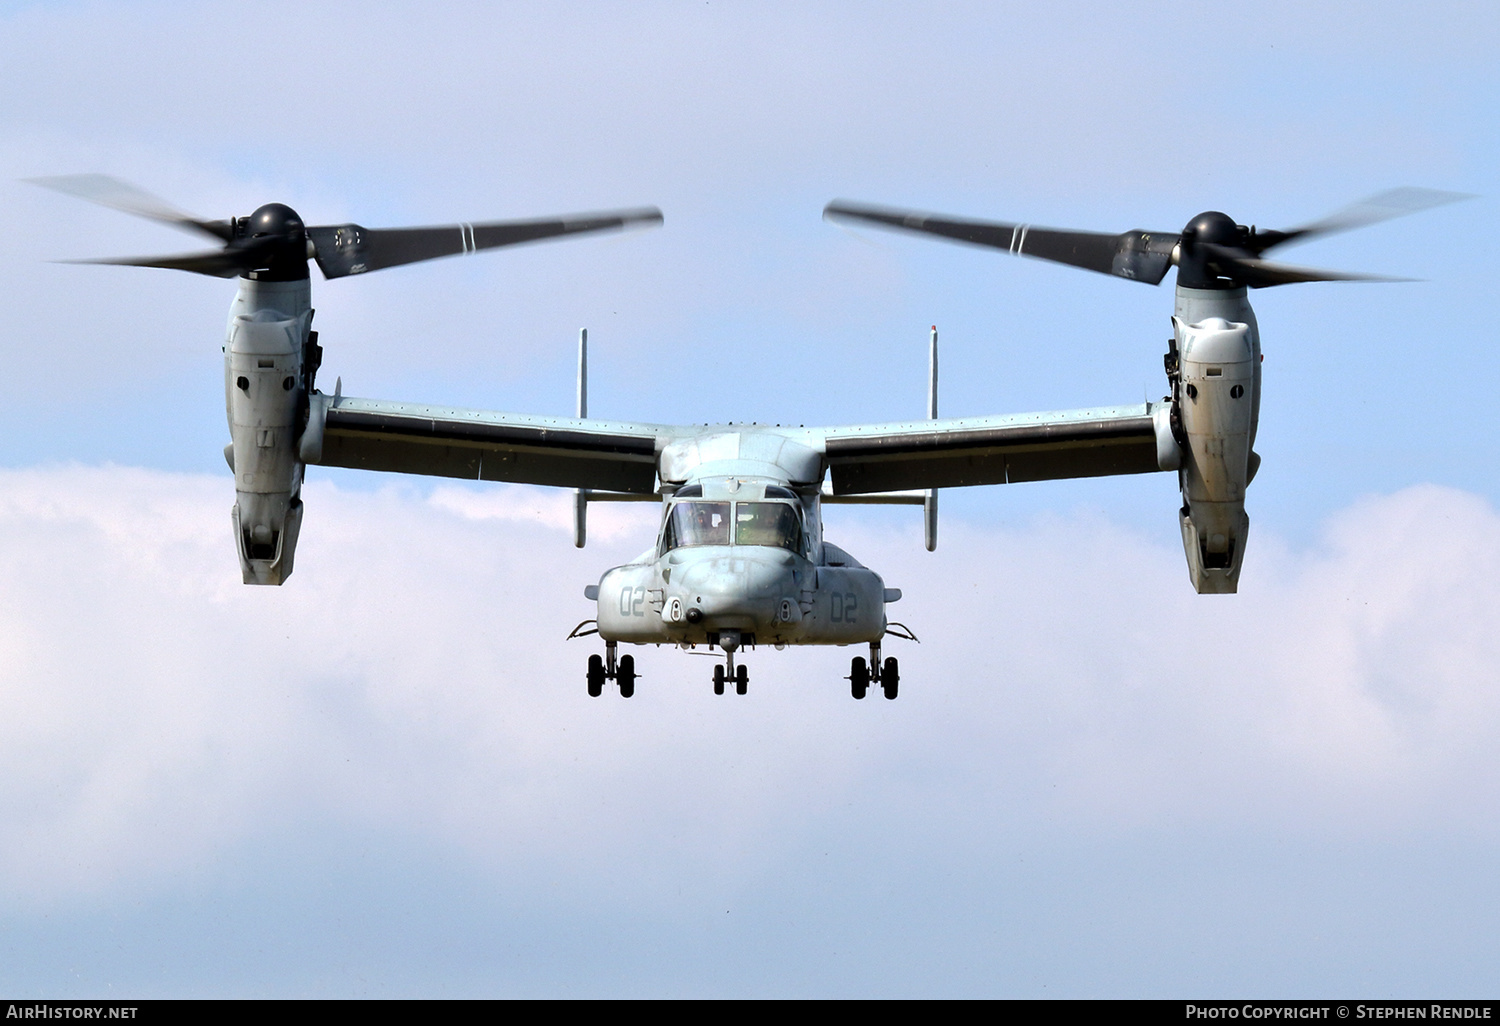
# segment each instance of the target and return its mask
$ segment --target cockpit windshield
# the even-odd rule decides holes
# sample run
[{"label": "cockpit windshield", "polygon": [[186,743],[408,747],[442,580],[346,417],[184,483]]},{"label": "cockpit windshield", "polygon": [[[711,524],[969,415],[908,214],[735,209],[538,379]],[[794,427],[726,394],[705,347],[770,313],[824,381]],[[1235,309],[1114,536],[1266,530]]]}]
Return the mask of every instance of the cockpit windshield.
[{"label": "cockpit windshield", "polygon": [[747,545],[774,546],[798,551],[802,548],[800,522],[796,508],[789,503],[769,502],[741,502],[736,504],[736,544]]},{"label": "cockpit windshield", "polygon": [[795,551],[802,550],[803,538],[799,510],[794,504],[781,502],[750,502],[680,501],[671,507],[663,533],[663,551],[685,546],[722,545],[732,544],[781,547]]},{"label": "cockpit windshield", "polygon": [[731,537],[731,502],[692,501],[676,503],[671,509],[665,531],[663,549],[668,550],[681,546],[729,545]]}]

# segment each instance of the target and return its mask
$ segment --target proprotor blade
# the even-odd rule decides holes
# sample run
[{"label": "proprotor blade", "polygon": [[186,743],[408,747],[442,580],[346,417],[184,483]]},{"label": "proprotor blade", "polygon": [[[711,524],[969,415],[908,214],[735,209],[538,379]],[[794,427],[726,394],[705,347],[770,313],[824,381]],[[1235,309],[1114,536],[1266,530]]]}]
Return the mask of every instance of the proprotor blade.
[{"label": "proprotor blade", "polygon": [[27,179],[32,183],[124,212],[202,233],[226,242],[233,238],[233,227],[228,221],[206,221],[176,210],[164,201],[126,182],[101,174],[83,174]]},{"label": "proprotor blade", "polygon": [[1110,234],[1053,229],[1028,225],[973,220],[857,204],[840,200],[829,203],[824,212],[825,219],[868,223],[947,238],[1065,264],[1115,276],[1157,285],[1172,266],[1172,254],[1180,239],[1179,234],[1138,231]]},{"label": "proprotor blade", "polygon": [[157,257],[77,259],[58,261],[62,263],[147,267],[182,270],[207,275],[226,278],[235,277],[263,262],[250,247],[240,247],[198,253]]},{"label": "proprotor blade", "polygon": [[[1281,231],[1257,231],[1248,238],[1244,248],[1258,255],[1276,246],[1303,241],[1322,235],[1355,229],[1472,197],[1473,195],[1412,187],[1399,187],[1366,198],[1322,219],[1300,227]],[[1333,280],[1329,279],[1297,279],[1302,280]],[[1406,280],[1402,279],[1371,279],[1376,280]]]},{"label": "proprotor blade", "polygon": [[413,228],[367,229],[355,224],[313,227],[306,230],[319,267],[328,279],[458,254],[569,235],[663,224],[662,211],[653,207],[607,212],[579,214],[535,220],[479,223]]},{"label": "proprotor blade", "polygon": [[1223,275],[1251,288],[1259,288],[1296,283],[1331,281],[1392,282],[1409,282],[1415,279],[1299,267],[1248,257],[1217,246],[1204,246],[1211,251],[1210,259],[1213,265]]}]

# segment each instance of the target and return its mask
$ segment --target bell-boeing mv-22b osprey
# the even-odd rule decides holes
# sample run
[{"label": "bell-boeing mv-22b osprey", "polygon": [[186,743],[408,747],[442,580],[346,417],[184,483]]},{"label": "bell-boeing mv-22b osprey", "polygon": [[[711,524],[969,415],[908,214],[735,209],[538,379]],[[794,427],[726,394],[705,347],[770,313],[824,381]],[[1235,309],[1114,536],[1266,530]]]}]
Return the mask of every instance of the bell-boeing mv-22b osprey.
[{"label": "bell-boeing mv-22b osprey", "polygon": [[185,256],[96,261],[184,270],[240,280],[223,349],[230,445],[224,450],[237,484],[232,530],[245,584],[282,584],[290,575],[304,507],[299,492],[307,464],[573,488],[576,545],[583,546],[588,502],[655,501],[663,507],[657,538],[644,553],[584,589],[598,611],[568,636],[599,635],[606,651],[588,659],[587,691],[597,697],[608,680],[630,698],[638,675],[632,655],[617,655],[621,642],[722,650],[713,677],[715,692],[747,690],[748,672],[735,653],[757,645],[868,645],[869,659],[854,657],[848,679],[856,699],[874,684],[895,699],[900,677],[896,658],[880,658],[883,638],[913,636],[885,612],[901,593],[822,535],[824,502],[910,503],[924,506],[926,546],[935,548],[938,488],[1163,471],[1178,473],[1182,498],[1179,521],[1191,581],[1200,594],[1236,591],[1248,530],[1244,493],[1261,462],[1254,450],[1261,388],[1261,345],[1246,289],[1309,281],[1381,279],[1288,266],[1263,259],[1270,248],[1433,206],[1457,196],[1412,189],[1390,191],[1319,222],[1286,231],[1256,231],[1218,212],[1200,213],[1181,232],[1101,234],[957,219],[837,202],[825,209],[827,219],[926,233],[1155,284],[1177,267],[1173,333],[1164,362],[1170,391],[1163,401],[1056,412],[938,419],[934,330],[927,420],[817,428],[747,425],[661,425],[588,418],[585,334],[581,336],[576,418],[471,410],[322,393],[314,384],[323,354],[312,321],[308,259],[328,278],[558,236],[661,223],[654,208],[525,221],[374,230],[355,225],[307,226],[287,205],[265,204],[247,218],[205,222],[121,182],[94,175],[37,180],[40,184],[215,238],[222,247]]}]

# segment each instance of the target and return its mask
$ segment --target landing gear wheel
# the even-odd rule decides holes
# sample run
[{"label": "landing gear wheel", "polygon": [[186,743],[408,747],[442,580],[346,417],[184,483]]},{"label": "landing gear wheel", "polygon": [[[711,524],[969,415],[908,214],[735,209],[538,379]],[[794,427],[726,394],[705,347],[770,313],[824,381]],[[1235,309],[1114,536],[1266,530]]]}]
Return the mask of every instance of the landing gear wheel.
[{"label": "landing gear wheel", "polygon": [[851,673],[848,678],[851,683],[851,692],[854,699],[865,699],[870,679],[869,669],[865,659],[861,657],[853,657],[851,664]]},{"label": "landing gear wheel", "polygon": [[898,662],[895,657],[889,657],[884,661],[881,680],[884,697],[889,700],[894,700],[898,693],[899,675]]},{"label": "landing gear wheel", "polygon": [[725,690],[725,677],[724,668],[721,664],[714,667],[713,679],[714,691],[715,695],[723,695]]},{"label": "landing gear wheel", "polygon": [[735,681],[736,693],[742,696],[747,693],[748,679],[748,670],[746,666],[742,665],[736,668]]},{"label": "landing gear wheel", "polygon": [[606,673],[602,657],[597,654],[589,655],[586,673],[588,695],[595,698],[600,697],[606,677]]},{"label": "landing gear wheel", "polygon": [[[622,698],[630,698],[634,695],[636,675],[633,656],[628,654],[620,657],[616,674],[616,679],[619,687],[619,691]],[[888,693],[888,697],[893,697],[893,693]]]}]

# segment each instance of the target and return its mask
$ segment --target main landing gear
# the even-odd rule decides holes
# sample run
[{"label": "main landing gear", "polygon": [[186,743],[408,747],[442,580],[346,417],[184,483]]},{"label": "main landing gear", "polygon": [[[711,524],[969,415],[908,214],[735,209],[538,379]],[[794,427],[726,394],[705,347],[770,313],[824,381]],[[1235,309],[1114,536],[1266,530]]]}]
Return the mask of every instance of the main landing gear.
[{"label": "main landing gear", "polygon": [[851,695],[858,700],[864,699],[871,683],[880,685],[886,699],[893,700],[898,696],[899,672],[898,660],[894,657],[886,658],[882,665],[879,642],[870,643],[870,658],[868,664],[864,657],[853,657],[851,664],[851,673],[847,679],[851,682]]},{"label": "main landing gear", "polygon": [[718,634],[718,645],[724,649],[726,656],[725,664],[714,667],[713,682],[715,695],[725,694],[726,683],[733,682],[736,694],[743,696],[748,692],[748,668],[743,665],[735,666],[735,651],[740,647],[742,639],[738,632],[723,631]]},{"label": "main landing gear", "polygon": [[632,698],[637,677],[633,656],[628,654],[617,658],[617,642],[607,640],[605,657],[594,654],[589,657],[586,678],[589,697],[600,697],[606,680],[615,680],[622,698]]}]

